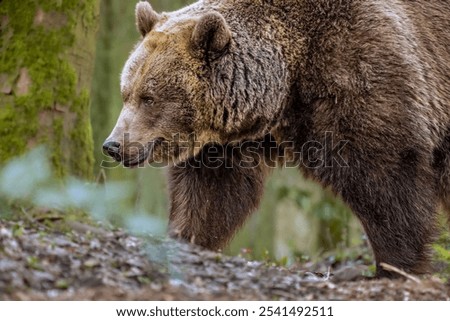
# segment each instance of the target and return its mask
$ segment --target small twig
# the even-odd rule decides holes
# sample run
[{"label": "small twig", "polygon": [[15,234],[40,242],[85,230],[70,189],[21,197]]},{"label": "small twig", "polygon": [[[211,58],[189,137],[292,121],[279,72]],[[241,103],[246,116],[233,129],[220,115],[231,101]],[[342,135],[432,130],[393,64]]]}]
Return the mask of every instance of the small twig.
[{"label": "small twig", "polygon": [[69,221],[68,220],[67,225],[74,230],[80,233],[89,233],[89,232],[95,235],[104,237],[108,236],[108,232],[105,231],[97,227],[82,223],[73,221]]},{"label": "small twig", "polygon": [[30,223],[36,223],[36,221],[28,212],[23,206],[20,206],[20,209],[26,220]]},{"label": "small twig", "polygon": [[25,219],[29,223],[43,227],[45,226],[45,225],[38,221],[33,215],[29,214],[27,210],[22,206],[20,206],[20,209]]},{"label": "small twig", "polygon": [[326,281],[330,280],[331,272],[331,266],[328,266],[327,275],[326,273],[325,281]]},{"label": "small twig", "polygon": [[99,171],[99,172],[96,179],[96,185],[103,185],[106,181],[107,177],[106,179],[106,173],[103,168]]},{"label": "small twig", "polygon": [[385,263],[380,263],[380,266],[386,270],[389,271],[394,272],[401,275],[406,278],[411,280],[417,283],[421,283],[421,280],[418,278],[412,275],[407,273],[404,271],[389,264]]}]

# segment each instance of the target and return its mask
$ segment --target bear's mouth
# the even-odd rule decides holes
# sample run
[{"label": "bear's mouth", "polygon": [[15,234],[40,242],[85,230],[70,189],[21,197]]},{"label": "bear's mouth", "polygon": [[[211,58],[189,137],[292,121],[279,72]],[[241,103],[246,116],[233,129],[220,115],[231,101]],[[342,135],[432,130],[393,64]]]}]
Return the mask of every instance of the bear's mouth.
[{"label": "bear's mouth", "polygon": [[144,149],[137,154],[137,156],[125,158],[125,156],[123,160],[123,166],[131,168],[136,167],[142,164],[146,161],[149,156],[150,152],[149,151]]},{"label": "bear's mouth", "polygon": [[122,162],[125,167],[132,168],[142,165],[147,159],[149,164],[153,162],[153,156],[155,148],[161,144],[163,140],[162,138],[158,138],[153,141],[149,142],[145,147],[139,149],[138,152],[131,155],[126,156],[124,152],[122,158]]}]

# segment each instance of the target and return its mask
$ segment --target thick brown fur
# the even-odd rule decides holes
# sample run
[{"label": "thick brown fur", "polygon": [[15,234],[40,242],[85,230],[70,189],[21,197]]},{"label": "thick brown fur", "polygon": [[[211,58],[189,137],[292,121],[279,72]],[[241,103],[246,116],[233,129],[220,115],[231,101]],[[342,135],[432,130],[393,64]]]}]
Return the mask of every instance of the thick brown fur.
[{"label": "thick brown fur", "polygon": [[263,153],[261,146],[256,142],[244,142],[239,150],[233,146],[211,145],[205,146],[200,154],[169,169],[169,187],[171,194],[171,210],[169,220],[169,229],[171,236],[183,239],[210,249],[217,250],[223,248],[245,221],[257,208],[264,189],[264,182],[268,169],[262,161]]},{"label": "thick brown fur", "polygon": [[[257,206],[262,193],[267,169],[260,164],[247,168],[238,166],[228,167],[188,166],[195,159],[208,159],[210,145],[226,149],[237,142],[247,141],[260,142],[269,134],[280,143],[293,141],[295,161],[307,176],[334,190],[352,209],[363,225],[374,251],[378,276],[391,276],[378,265],[385,262],[411,273],[426,273],[429,261],[429,246],[436,234],[435,213],[440,202],[450,211],[450,32],[450,1],[444,0],[203,0],[174,13],[137,15],[137,24],[144,37],[131,55],[124,69],[121,86],[124,99],[124,109],[108,142],[116,142],[114,149],[105,145],[112,155],[130,165],[140,164],[144,158],[136,156],[144,149],[129,153],[122,134],[129,133],[129,139],[145,147],[151,140],[174,143],[168,153],[176,158],[173,163],[186,166],[172,166],[169,172],[171,201],[170,230],[172,234],[212,249],[222,248]],[[154,160],[168,154],[157,143],[144,156]],[[180,150],[179,140],[193,142],[192,133],[197,141],[188,153]],[[245,149],[233,152],[233,162],[248,153]],[[312,142],[323,147],[305,151],[302,147]],[[333,148],[330,136],[334,142],[347,142],[342,149]],[[256,147],[257,154],[267,160],[268,152]],[[140,21],[144,16],[158,17],[158,22]]]}]

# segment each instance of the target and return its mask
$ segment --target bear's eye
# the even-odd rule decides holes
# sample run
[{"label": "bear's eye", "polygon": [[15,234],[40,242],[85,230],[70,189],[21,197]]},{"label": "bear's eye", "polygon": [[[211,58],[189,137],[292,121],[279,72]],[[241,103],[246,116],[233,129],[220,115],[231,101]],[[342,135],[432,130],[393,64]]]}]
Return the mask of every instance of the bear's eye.
[{"label": "bear's eye", "polygon": [[150,107],[154,104],[154,100],[153,97],[149,96],[142,96],[140,97],[142,102],[145,107]]}]

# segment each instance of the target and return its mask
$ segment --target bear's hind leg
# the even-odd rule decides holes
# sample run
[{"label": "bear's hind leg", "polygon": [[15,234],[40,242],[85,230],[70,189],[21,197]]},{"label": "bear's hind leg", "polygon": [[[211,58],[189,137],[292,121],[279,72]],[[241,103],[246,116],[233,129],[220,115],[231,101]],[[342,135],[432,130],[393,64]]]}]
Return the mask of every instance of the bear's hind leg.
[{"label": "bear's hind leg", "polygon": [[371,244],[377,265],[377,277],[392,277],[396,275],[382,268],[380,263],[385,263],[401,269],[408,273],[419,274],[428,272],[430,250],[429,246],[434,239],[436,232],[436,207],[437,203],[436,190],[432,173],[427,176],[425,168],[419,175],[415,175],[409,171],[398,168],[392,171],[383,177],[375,175],[370,170],[362,168],[356,169],[347,168],[340,172],[346,177],[339,180],[344,183],[335,187],[360,219]]},{"label": "bear's hind leg", "polygon": [[446,215],[447,225],[447,227],[450,231],[450,195],[446,194],[442,194],[441,199],[441,206],[443,213],[444,214]]},{"label": "bear's hind leg", "polygon": [[450,136],[449,134],[440,146],[434,150],[433,157],[433,166],[437,176],[438,181],[439,195],[442,209],[447,216],[447,225],[450,230]]}]

